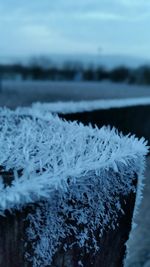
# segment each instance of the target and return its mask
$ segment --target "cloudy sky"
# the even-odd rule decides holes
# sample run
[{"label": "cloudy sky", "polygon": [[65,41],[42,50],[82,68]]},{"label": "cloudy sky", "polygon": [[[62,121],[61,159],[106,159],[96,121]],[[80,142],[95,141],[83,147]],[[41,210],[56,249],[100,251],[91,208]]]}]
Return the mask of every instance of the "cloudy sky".
[{"label": "cloudy sky", "polygon": [[150,58],[150,35],[149,31],[150,19],[150,1],[146,0],[25,0],[0,0],[0,56],[22,56],[57,53],[61,54],[74,53],[97,54],[95,53],[130,55],[146,58]]}]

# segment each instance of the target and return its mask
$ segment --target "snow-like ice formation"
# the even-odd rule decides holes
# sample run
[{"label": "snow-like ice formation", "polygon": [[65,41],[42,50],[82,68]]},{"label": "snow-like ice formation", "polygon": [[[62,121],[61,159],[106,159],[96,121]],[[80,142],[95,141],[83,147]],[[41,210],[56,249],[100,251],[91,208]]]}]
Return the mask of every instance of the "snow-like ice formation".
[{"label": "snow-like ice formation", "polygon": [[[14,170],[14,179],[12,185],[4,187],[1,179],[0,209],[3,210],[22,203],[27,203],[41,196],[47,196],[50,191],[59,187],[66,189],[68,177],[72,177],[76,180],[90,171],[98,172],[102,170],[107,170],[111,168],[117,171],[120,166],[125,166],[131,162],[134,168],[139,168],[139,164],[137,164],[146,153],[147,149],[143,138],[139,140],[133,136],[125,136],[118,134],[115,129],[111,129],[104,127],[100,129],[87,126],[83,126],[80,122],[79,126],[76,122],[71,123],[65,122],[55,116],[50,115],[45,117],[34,113],[33,117],[24,116],[20,117],[17,113],[6,109],[0,112],[0,165],[7,171]],[[20,177],[16,174],[22,169]]]},{"label": "snow-like ice formation", "polygon": [[106,226],[116,228],[118,212],[123,212],[122,209],[119,196],[128,194],[135,189],[133,182],[136,173],[138,177],[138,192],[137,205],[140,200],[145,162],[145,156],[148,150],[144,138],[138,139],[133,136],[124,136],[120,134],[114,129],[104,127],[100,129],[89,126],[84,126],[75,122],[66,122],[55,116],[34,111],[32,115],[19,115],[18,111],[14,112],[6,109],[0,111],[0,165],[3,171],[12,171],[14,179],[7,184],[3,177],[1,177],[0,184],[0,210],[2,214],[8,209],[12,211],[28,204],[34,203],[38,203],[32,214],[30,213],[28,217],[30,224],[28,231],[28,238],[32,242],[34,251],[33,266],[47,266],[51,261],[53,255],[56,251],[61,239],[71,235],[75,235],[74,243],[81,247],[85,246],[88,250],[89,239],[93,239],[91,243],[97,249],[96,239],[94,237],[95,230],[99,228],[99,234],[101,235]]}]

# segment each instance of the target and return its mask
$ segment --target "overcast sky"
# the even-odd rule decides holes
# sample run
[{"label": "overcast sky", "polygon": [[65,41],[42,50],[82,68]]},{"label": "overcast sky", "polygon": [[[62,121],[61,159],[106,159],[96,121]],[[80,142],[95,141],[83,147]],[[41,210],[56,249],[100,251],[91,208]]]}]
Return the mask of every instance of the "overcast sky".
[{"label": "overcast sky", "polygon": [[0,0],[0,56],[20,56],[58,53],[62,54],[71,53],[86,53],[93,54],[100,52],[106,54],[126,54],[146,58],[150,58],[150,0],[23,0]]}]

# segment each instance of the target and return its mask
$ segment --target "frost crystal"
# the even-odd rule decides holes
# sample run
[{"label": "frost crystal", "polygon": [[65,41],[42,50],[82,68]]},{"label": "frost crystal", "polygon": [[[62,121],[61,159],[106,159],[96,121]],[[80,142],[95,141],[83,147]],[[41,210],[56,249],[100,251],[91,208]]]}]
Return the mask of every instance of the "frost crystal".
[{"label": "frost crystal", "polygon": [[[32,112],[35,111],[39,111],[43,113],[47,112],[60,113],[64,114],[71,113],[82,112],[98,110],[114,108],[118,108],[134,106],[142,106],[149,105],[150,103],[150,98],[148,97],[139,97],[141,98],[137,98],[117,99],[108,99],[100,100],[84,101],[80,101],[74,102],[74,101],[47,103],[34,103],[32,106]],[[27,110],[25,107],[24,111]]]},{"label": "frost crystal", "polygon": [[[107,226],[114,228],[117,224],[118,211],[123,212],[121,205],[119,196],[128,194],[135,189],[133,182],[136,173],[139,182],[137,204],[140,200],[144,167],[144,158],[147,152],[146,142],[143,138],[139,140],[133,136],[125,136],[118,134],[116,130],[104,127],[100,129],[80,124],[63,121],[56,116],[49,114],[44,115],[34,112],[32,116],[19,115],[18,113],[7,110],[1,110],[0,115],[0,165],[4,171],[13,172],[14,179],[7,184],[1,176],[0,181],[0,212],[4,213],[6,209],[13,210],[32,203],[32,212],[29,213],[27,218],[29,225],[27,232],[28,239],[33,245],[34,257],[30,258],[30,254],[28,257],[33,263],[33,267],[40,266],[45,267],[49,265],[58,247],[62,244],[66,250],[74,246],[84,247],[87,251],[91,249],[99,250],[94,233],[99,230],[98,234],[100,237]],[[70,241],[66,243],[62,241],[69,237]]]}]

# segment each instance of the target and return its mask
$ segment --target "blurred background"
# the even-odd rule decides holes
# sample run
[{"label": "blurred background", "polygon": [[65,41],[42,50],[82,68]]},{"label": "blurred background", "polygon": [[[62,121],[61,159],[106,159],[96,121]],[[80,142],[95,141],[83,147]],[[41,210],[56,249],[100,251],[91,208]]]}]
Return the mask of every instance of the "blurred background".
[{"label": "blurred background", "polygon": [[[14,109],[20,106],[29,106],[36,101],[43,102],[72,101],[89,100],[107,100],[115,99],[117,104],[117,99],[139,99],[143,98],[150,99],[150,36],[149,32],[150,16],[150,1],[138,0],[67,0],[54,0],[56,1],[42,0],[23,1],[17,0],[0,0],[0,107],[6,106]],[[150,164],[148,159],[148,166],[146,174],[146,185],[144,193],[144,198],[138,219],[139,226],[135,232],[129,243],[130,247],[131,255],[125,266],[129,267],[150,267],[150,203],[149,198],[150,192],[149,169]],[[141,107],[137,109],[128,110],[128,118],[126,118],[126,109],[122,110],[121,112],[117,109],[114,114],[115,120],[120,115],[123,119],[119,118],[119,123],[130,122],[127,129],[136,134],[132,128],[132,122],[137,116],[136,127],[140,129],[143,135],[146,128],[147,136],[150,136],[150,108],[145,109]],[[138,118],[140,118],[140,122],[138,125]],[[103,120],[105,124],[105,114]]]},{"label": "blurred background", "polygon": [[150,18],[149,14],[150,10],[150,5],[149,1],[137,0],[101,0],[68,1],[62,0],[50,1],[46,0],[42,1],[38,0],[29,1],[9,0],[2,0],[0,3],[0,88],[1,96],[0,105],[5,105],[13,108],[19,105],[28,105],[36,101],[78,100],[83,99],[100,99],[111,98],[149,96],[150,76],[150,43],[149,26]]}]

